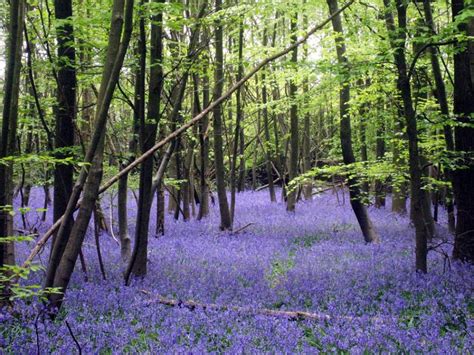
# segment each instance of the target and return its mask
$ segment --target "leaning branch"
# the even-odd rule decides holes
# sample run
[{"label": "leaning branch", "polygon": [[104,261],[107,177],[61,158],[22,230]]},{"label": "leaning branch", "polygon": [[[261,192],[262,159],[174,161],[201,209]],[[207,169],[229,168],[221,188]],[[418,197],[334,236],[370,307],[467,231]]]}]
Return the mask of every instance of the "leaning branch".
[{"label": "leaning branch", "polygon": [[[159,149],[176,138],[188,129],[196,124],[215,108],[230,97],[235,91],[256,74],[260,70],[268,64],[287,54],[297,47],[306,42],[309,37],[326,26],[336,16],[352,5],[355,0],[351,0],[321,23],[315,26],[310,30],[300,39],[281,51],[265,59],[258,64],[247,74],[243,78],[237,82],[220,97],[214,101],[205,109],[189,121],[171,133],[152,147],[114,176],[107,181],[99,190],[100,195],[108,189],[123,176],[152,156]],[[23,264],[25,268],[41,250],[48,240],[55,232],[61,224],[62,218],[59,218],[37,243]],[[78,208],[81,202],[80,200],[75,207]]]},{"label": "leaning branch", "polygon": [[431,47],[436,47],[453,44],[457,43],[457,40],[450,40],[452,41],[440,42],[436,42],[424,44],[417,52],[412,60],[408,73],[408,80],[409,82],[414,73],[416,63],[423,52],[427,49]]}]

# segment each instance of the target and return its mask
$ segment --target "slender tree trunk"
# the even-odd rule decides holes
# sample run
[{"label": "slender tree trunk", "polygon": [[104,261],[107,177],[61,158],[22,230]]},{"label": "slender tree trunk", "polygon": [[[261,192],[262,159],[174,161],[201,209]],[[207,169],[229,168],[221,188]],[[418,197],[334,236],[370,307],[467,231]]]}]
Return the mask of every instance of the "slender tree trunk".
[{"label": "slender tree trunk", "polygon": [[[209,120],[207,116],[201,120],[198,127],[199,131],[200,153],[200,199],[199,210],[197,219],[200,220],[203,218],[208,216],[209,212],[209,187],[207,183],[207,179],[209,163],[209,140],[208,136]],[[202,79],[202,89],[203,95],[202,108],[205,109],[209,104],[209,78],[205,72]],[[207,56],[203,60],[209,65],[209,59]]]},{"label": "slender tree trunk", "polygon": [[127,202],[128,198],[128,173],[120,179],[118,183],[118,213],[119,235],[121,251],[121,257],[124,264],[127,263],[131,255],[131,240],[128,229],[128,220],[127,216],[128,210]]},{"label": "slender tree trunk", "polygon": [[[120,167],[122,169],[132,161],[137,153],[140,124],[145,111],[144,104],[144,91],[145,71],[146,59],[140,57],[139,63],[136,70],[135,75],[133,114],[133,130],[132,135],[128,145],[128,158],[121,162]],[[119,236],[121,251],[121,257],[124,265],[127,265],[130,259],[132,250],[131,239],[128,228],[128,174],[124,174],[119,180],[118,185],[118,214]],[[145,39],[139,37],[137,42],[136,55],[140,53],[141,42]]]},{"label": "slender tree trunk", "polygon": [[[360,136],[359,134],[360,140],[360,158],[361,162],[368,162],[367,136],[366,138],[367,121],[367,117],[366,116],[369,110],[369,108],[365,102],[360,109],[360,121],[359,130]],[[369,192],[369,183],[365,178],[362,182],[361,187],[362,192],[367,196]],[[359,85],[363,88],[369,85],[368,83],[365,84],[362,80]]]},{"label": "slender tree trunk", "polygon": [[[382,161],[384,157],[385,153],[385,126],[383,122],[379,122],[377,127],[376,148],[376,157],[378,161]],[[385,198],[386,196],[385,191],[385,187],[384,182],[377,178],[375,182],[375,207],[380,208],[385,206]]]},{"label": "slender tree trunk", "polygon": [[[310,148],[311,144],[310,139],[311,133],[310,135],[311,130],[309,113],[306,113],[304,119],[303,142],[302,152],[303,158],[303,170],[305,173],[311,171],[311,155]],[[308,181],[304,183],[303,190],[303,195],[306,200],[312,200],[313,185],[312,181]],[[307,90],[308,92],[307,86],[307,82],[305,82],[304,89],[306,94]]]},{"label": "slender tree trunk", "polygon": [[[272,158],[272,154],[274,150],[271,145],[270,132],[268,112],[267,102],[268,98],[267,90],[266,75],[266,71],[264,70],[261,77],[262,87],[262,104],[263,106],[262,111],[264,130],[265,143],[265,147],[266,173],[268,181],[268,186],[270,197],[271,202],[276,202],[276,195],[273,180]],[[263,43],[265,47],[267,44],[267,37],[265,32]]]},{"label": "slender tree trunk", "polygon": [[[455,149],[462,157],[463,168],[454,171],[454,183],[457,207],[457,220],[453,258],[474,263],[474,164],[473,160],[474,152],[474,69],[474,41],[469,40],[466,47],[461,51],[456,52],[454,56],[454,114],[459,125],[455,127]],[[459,31],[469,36],[474,36],[474,18],[472,15],[465,23],[458,26]],[[454,19],[466,8],[468,1],[458,0],[452,0],[452,10]]]},{"label": "slender tree trunk", "polygon": [[[273,181],[273,177],[272,160],[274,149],[271,144],[268,110],[267,103],[268,103],[267,82],[267,76],[266,78],[267,70],[263,69],[261,77],[261,84],[262,106],[263,104],[262,111],[264,129],[265,145],[266,174],[268,181],[268,186],[270,197],[271,202],[276,202],[276,196],[275,189]],[[262,43],[265,48],[268,43],[267,32],[264,30]]]},{"label": "slender tree trunk", "polygon": [[[306,104],[304,119],[303,139],[302,146],[303,172],[306,173],[311,170],[311,126],[310,115],[308,109],[308,105],[309,101],[308,96],[309,87],[308,78],[305,78],[303,85],[303,94],[305,97],[305,106]],[[312,200],[313,184],[311,180],[304,182],[303,189],[303,195],[306,200]],[[308,45],[303,48],[304,57],[304,61],[308,61]],[[303,15],[303,24],[306,29],[308,23],[308,19],[307,15]],[[303,1],[306,3],[306,0]]]},{"label": "slender tree trunk", "polygon": [[[289,95],[291,100],[290,115],[290,144],[289,175],[289,180],[291,181],[297,177],[298,173],[298,162],[299,154],[298,150],[299,146],[299,135],[298,112],[298,106],[296,101],[297,89],[296,83],[294,79],[291,79],[289,87]],[[297,188],[293,187],[289,192],[287,196],[287,205],[286,207],[287,211],[294,212],[296,203],[297,192]],[[291,42],[294,43],[297,41],[297,33],[296,35],[298,17],[297,13],[293,13],[291,20]],[[296,46],[292,51],[291,61],[296,71],[296,67],[298,58],[298,51]]]},{"label": "slender tree trunk", "polygon": [[[226,193],[225,172],[223,149],[223,140],[222,136],[223,132],[222,125],[222,108],[220,105],[213,108],[214,148],[217,192],[218,196],[220,215],[220,230],[232,230],[232,218],[230,212]],[[216,20],[215,35],[215,74],[214,97],[222,97],[224,80],[223,63],[223,28],[220,20]],[[218,12],[222,10],[222,0],[215,0],[215,11]]]},{"label": "slender tree trunk", "polygon": [[[236,174],[237,164],[238,158],[241,164],[243,160],[242,149],[239,150],[239,144],[241,144],[242,138],[241,132],[242,128],[241,124],[243,116],[242,101],[242,86],[236,92],[236,121],[233,145],[232,163],[230,172],[231,194],[230,212],[232,223],[234,219],[236,196],[236,189],[239,188]],[[240,81],[243,76],[243,63],[242,59],[243,53],[243,37],[244,33],[243,24],[243,19],[241,19],[239,26],[238,55],[239,64],[238,65],[238,71],[236,81]]]},{"label": "slender tree trunk", "polygon": [[410,188],[411,204],[413,211],[414,221],[416,236],[416,270],[425,273],[427,272],[427,241],[430,237],[425,221],[423,205],[423,200],[425,196],[422,189],[422,175],[418,144],[418,134],[416,116],[413,107],[410,84],[407,72],[407,66],[405,54],[406,30],[406,5],[402,4],[401,0],[396,0],[396,6],[398,17],[398,29],[396,29],[395,24],[391,10],[391,0],[384,0],[386,25],[389,32],[391,46],[394,51],[394,58],[398,73],[397,87],[402,99],[403,108],[403,112],[406,122],[409,151],[409,170],[411,183]]},{"label": "slender tree trunk", "polygon": [[[404,148],[405,142],[404,133],[402,133],[404,130],[404,126],[400,119],[403,115],[403,112],[400,111],[395,123],[396,129],[396,136],[393,140],[393,146],[392,150],[393,154],[393,164],[400,169],[407,164],[406,163],[402,153]],[[403,215],[407,213],[407,182],[402,182],[398,185],[394,185],[392,188],[392,212],[398,213]]]},{"label": "slender tree trunk", "polygon": [[164,235],[165,231],[165,203],[164,186],[162,182],[161,180],[156,189],[157,201],[156,205],[157,211],[157,216],[156,223],[155,236],[157,237],[160,235]]},{"label": "slender tree trunk", "polygon": [[[194,159],[194,139],[188,140],[188,145],[187,149],[186,156],[183,166],[183,177],[185,181],[183,185],[183,217],[185,221],[189,221],[191,216],[190,205],[192,200],[192,196],[190,192],[192,184],[193,165]],[[200,105],[198,101],[195,100],[199,98],[199,95],[195,95],[194,110],[194,115],[199,113],[201,110]],[[193,126],[193,136],[195,135],[196,131]]]},{"label": "slender tree trunk", "polygon": [[[3,89],[3,105],[0,150],[0,159],[14,155],[16,151],[16,140],[18,116],[18,102],[20,82],[20,76],[23,30],[25,3],[21,0],[10,0],[10,13],[8,31],[8,38],[6,44],[7,55],[6,60],[6,64],[5,81]],[[0,269],[1,268],[15,263],[14,246],[13,242],[4,243],[1,239],[13,235],[13,220],[10,207],[13,203],[13,167],[12,163],[0,164]],[[0,285],[0,308],[9,297],[8,285]]]},{"label": "slender tree trunk", "polygon": [[[340,135],[343,158],[345,164],[353,164],[355,160],[352,146],[351,127],[349,112],[350,93],[349,78],[347,77],[341,85],[340,92],[340,114],[341,118],[340,129]],[[362,202],[360,189],[358,181],[352,177],[348,179],[349,186],[350,202],[357,219],[365,240],[368,243],[379,241],[379,237],[374,227],[370,218],[366,207]],[[344,40],[344,34],[340,14],[332,17],[333,30],[339,35],[336,38],[336,50],[339,64],[345,76],[349,75],[349,69]],[[338,5],[337,0],[327,0],[330,12],[330,14],[335,14],[338,10]]]}]

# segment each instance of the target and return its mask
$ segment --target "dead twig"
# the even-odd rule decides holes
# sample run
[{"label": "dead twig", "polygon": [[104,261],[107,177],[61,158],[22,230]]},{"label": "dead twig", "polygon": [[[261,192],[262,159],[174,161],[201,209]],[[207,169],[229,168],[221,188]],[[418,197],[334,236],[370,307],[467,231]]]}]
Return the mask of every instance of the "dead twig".
[{"label": "dead twig", "polygon": [[246,225],[230,233],[233,235],[238,233],[250,226],[254,224],[256,224],[252,222],[250,223],[249,223]]}]

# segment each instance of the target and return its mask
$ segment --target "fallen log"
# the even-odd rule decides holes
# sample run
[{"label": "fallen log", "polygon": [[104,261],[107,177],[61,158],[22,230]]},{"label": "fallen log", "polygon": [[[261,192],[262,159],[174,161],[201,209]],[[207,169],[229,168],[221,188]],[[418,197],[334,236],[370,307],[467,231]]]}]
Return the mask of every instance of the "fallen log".
[{"label": "fallen log", "polygon": [[[156,303],[172,307],[186,308],[192,311],[196,309],[222,311],[233,311],[241,314],[262,315],[281,318],[286,318],[293,321],[300,320],[327,321],[334,319],[330,315],[300,311],[287,311],[267,309],[266,308],[258,309],[247,307],[222,305],[211,303],[202,303],[191,300],[184,301],[166,298],[160,295],[156,295],[144,305],[148,305]],[[147,295],[154,295],[149,291],[145,290],[141,290],[141,292]],[[338,319],[342,318],[355,319],[352,317],[338,317]]]}]

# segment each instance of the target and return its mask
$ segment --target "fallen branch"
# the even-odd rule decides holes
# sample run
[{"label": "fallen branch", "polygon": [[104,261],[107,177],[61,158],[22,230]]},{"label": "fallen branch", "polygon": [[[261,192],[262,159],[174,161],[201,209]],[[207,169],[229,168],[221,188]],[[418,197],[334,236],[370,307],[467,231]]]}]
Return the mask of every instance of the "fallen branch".
[{"label": "fallen branch", "polygon": [[[261,186],[254,190],[257,192],[265,189],[269,187],[269,184],[268,184]],[[273,181],[274,184],[278,182],[280,179],[280,177],[279,177]]]},{"label": "fallen branch", "polygon": [[250,226],[254,224],[252,221],[251,223],[249,223],[246,225],[245,225],[242,227],[232,232],[231,234],[233,234],[233,235],[238,233]]},{"label": "fallen branch", "polygon": [[[290,320],[306,320],[327,321],[333,319],[330,315],[306,312],[302,311],[286,311],[267,309],[254,309],[249,307],[233,306],[222,305],[211,303],[200,303],[192,300],[184,301],[165,298],[165,297],[158,295],[145,303],[148,305],[155,303],[166,305],[172,307],[183,307],[193,311],[197,308],[204,310],[227,311],[231,310],[238,313],[251,314],[255,315],[255,314],[275,317],[286,318]],[[142,289],[141,292],[147,295],[152,295],[152,293]],[[344,317],[342,318],[355,319],[352,317]]]},{"label": "fallen branch", "polygon": [[338,184],[335,184],[331,186],[327,187],[323,189],[319,188],[316,188],[316,191],[312,192],[312,195],[316,195],[330,190],[334,189],[338,187],[344,187],[344,184],[342,183]]},{"label": "fallen branch", "polygon": [[[210,112],[221,104],[226,100],[240,87],[251,78],[260,70],[268,64],[292,51],[295,48],[306,42],[308,38],[331,22],[332,18],[338,15],[351,5],[356,0],[351,0],[321,23],[315,26],[310,30],[300,39],[291,45],[279,52],[265,59],[258,64],[247,74],[243,78],[237,82],[225,93],[210,104],[200,113],[164,138],[147,151],[137,158],[118,173],[107,181],[99,190],[100,195],[108,189],[123,176],[152,156],[160,148],[170,142],[200,121]],[[37,243],[23,264],[23,267],[27,266],[39,252],[50,238],[60,226],[63,218],[59,218]],[[77,209],[81,203],[80,199],[75,208]]]}]

